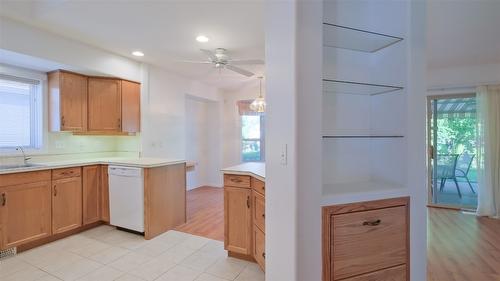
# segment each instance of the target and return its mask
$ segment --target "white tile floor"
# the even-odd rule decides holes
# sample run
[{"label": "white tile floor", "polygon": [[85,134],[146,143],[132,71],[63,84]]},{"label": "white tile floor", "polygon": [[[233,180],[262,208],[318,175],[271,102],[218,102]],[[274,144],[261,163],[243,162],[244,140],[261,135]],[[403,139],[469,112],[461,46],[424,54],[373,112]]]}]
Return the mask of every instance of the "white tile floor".
[{"label": "white tile floor", "polygon": [[107,226],[101,226],[87,231],[19,254],[14,257],[0,260],[0,281],[50,281],[59,280],[106,281],[110,280],[131,281],[157,280],[162,281],[264,281],[264,273],[256,264],[232,258],[228,258],[222,242],[175,231],[170,231],[160,236],[148,241],[137,235],[117,230],[113,227]]}]

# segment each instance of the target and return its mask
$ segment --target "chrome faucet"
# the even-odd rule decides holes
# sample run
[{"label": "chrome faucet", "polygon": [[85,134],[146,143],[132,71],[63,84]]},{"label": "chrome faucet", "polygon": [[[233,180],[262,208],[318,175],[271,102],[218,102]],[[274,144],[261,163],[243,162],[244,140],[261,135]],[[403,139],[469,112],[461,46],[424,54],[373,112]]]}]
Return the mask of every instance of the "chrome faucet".
[{"label": "chrome faucet", "polygon": [[24,150],[21,146],[17,146],[16,149],[17,151],[21,151],[23,155],[24,164],[26,165],[28,164],[27,161],[31,159],[31,157],[27,157]]}]

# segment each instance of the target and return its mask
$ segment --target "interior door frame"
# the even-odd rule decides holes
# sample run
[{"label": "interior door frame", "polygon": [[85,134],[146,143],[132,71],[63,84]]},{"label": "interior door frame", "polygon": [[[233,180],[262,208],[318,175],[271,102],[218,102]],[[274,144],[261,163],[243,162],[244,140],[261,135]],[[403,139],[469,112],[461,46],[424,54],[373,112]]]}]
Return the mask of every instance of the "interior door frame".
[{"label": "interior door frame", "polygon": [[[432,118],[432,100],[446,99],[467,98],[471,98],[476,97],[476,93],[472,93],[467,93],[442,94],[436,95],[428,95],[426,103],[427,103],[427,145],[426,143],[427,151],[427,187],[428,185],[427,191],[428,195],[427,204],[428,207],[444,208],[449,209],[471,211],[471,209],[466,207],[460,207],[453,205],[443,204],[439,204],[433,203],[433,189],[432,191],[433,183],[433,167],[432,162],[436,160],[432,157],[436,154],[436,148],[431,145],[433,143],[431,138],[432,136],[431,132],[432,128],[431,122]],[[435,133],[434,135],[436,138],[437,136]]]}]

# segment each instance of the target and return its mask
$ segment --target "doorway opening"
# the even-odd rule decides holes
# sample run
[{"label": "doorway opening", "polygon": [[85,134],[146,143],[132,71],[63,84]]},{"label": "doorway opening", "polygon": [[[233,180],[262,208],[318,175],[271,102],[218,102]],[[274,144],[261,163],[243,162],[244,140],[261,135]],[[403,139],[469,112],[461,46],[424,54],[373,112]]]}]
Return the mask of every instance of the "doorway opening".
[{"label": "doorway opening", "polygon": [[464,94],[466,95],[432,96],[428,98],[428,142],[430,146],[429,151],[429,206],[471,210],[477,209],[477,171],[476,158],[477,152],[476,137],[476,99],[475,94]]}]

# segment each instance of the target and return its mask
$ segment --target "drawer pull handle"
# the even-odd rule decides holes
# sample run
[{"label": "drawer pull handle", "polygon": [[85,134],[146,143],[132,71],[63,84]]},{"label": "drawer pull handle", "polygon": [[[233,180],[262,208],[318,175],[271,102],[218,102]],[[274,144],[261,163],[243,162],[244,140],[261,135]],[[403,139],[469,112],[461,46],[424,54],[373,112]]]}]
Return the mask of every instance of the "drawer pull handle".
[{"label": "drawer pull handle", "polygon": [[54,197],[58,196],[57,195],[57,189],[55,184],[54,186]]},{"label": "drawer pull handle", "polygon": [[262,254],[263,259],[264,258],[265,260],[266,255],[264,251]]},{"label": "drawer pull handle", "polygon": [[6,194],[4,193],[2,193],[2,206],[5,206],[6,204],[7,199],[6,198]]},{"label": "drawer pull handle", "polygon": [[265,190],[265,186],[263,184],[262,189],[263,190]]},{"label": "drawer pull handle", "polygon": [[247,196],[247,202],[246,200],[247,208],[250,208],[250,196]]},{"label": "drawer pull handle", "polygon": [[231,181],[236,183],[240,183],[243,181],[241,179],[237,178],[231,178]]},{"label": "drawer pull handle", "polygon": [[262,218],[265,218],[265,214],[262,214]]},{"label": "drawer pull handle", "polygon": [[363,222],[363,226],[378,226],[381,222],[381,220],[379,219],[377,220],[371,221],[367,221]]}]

